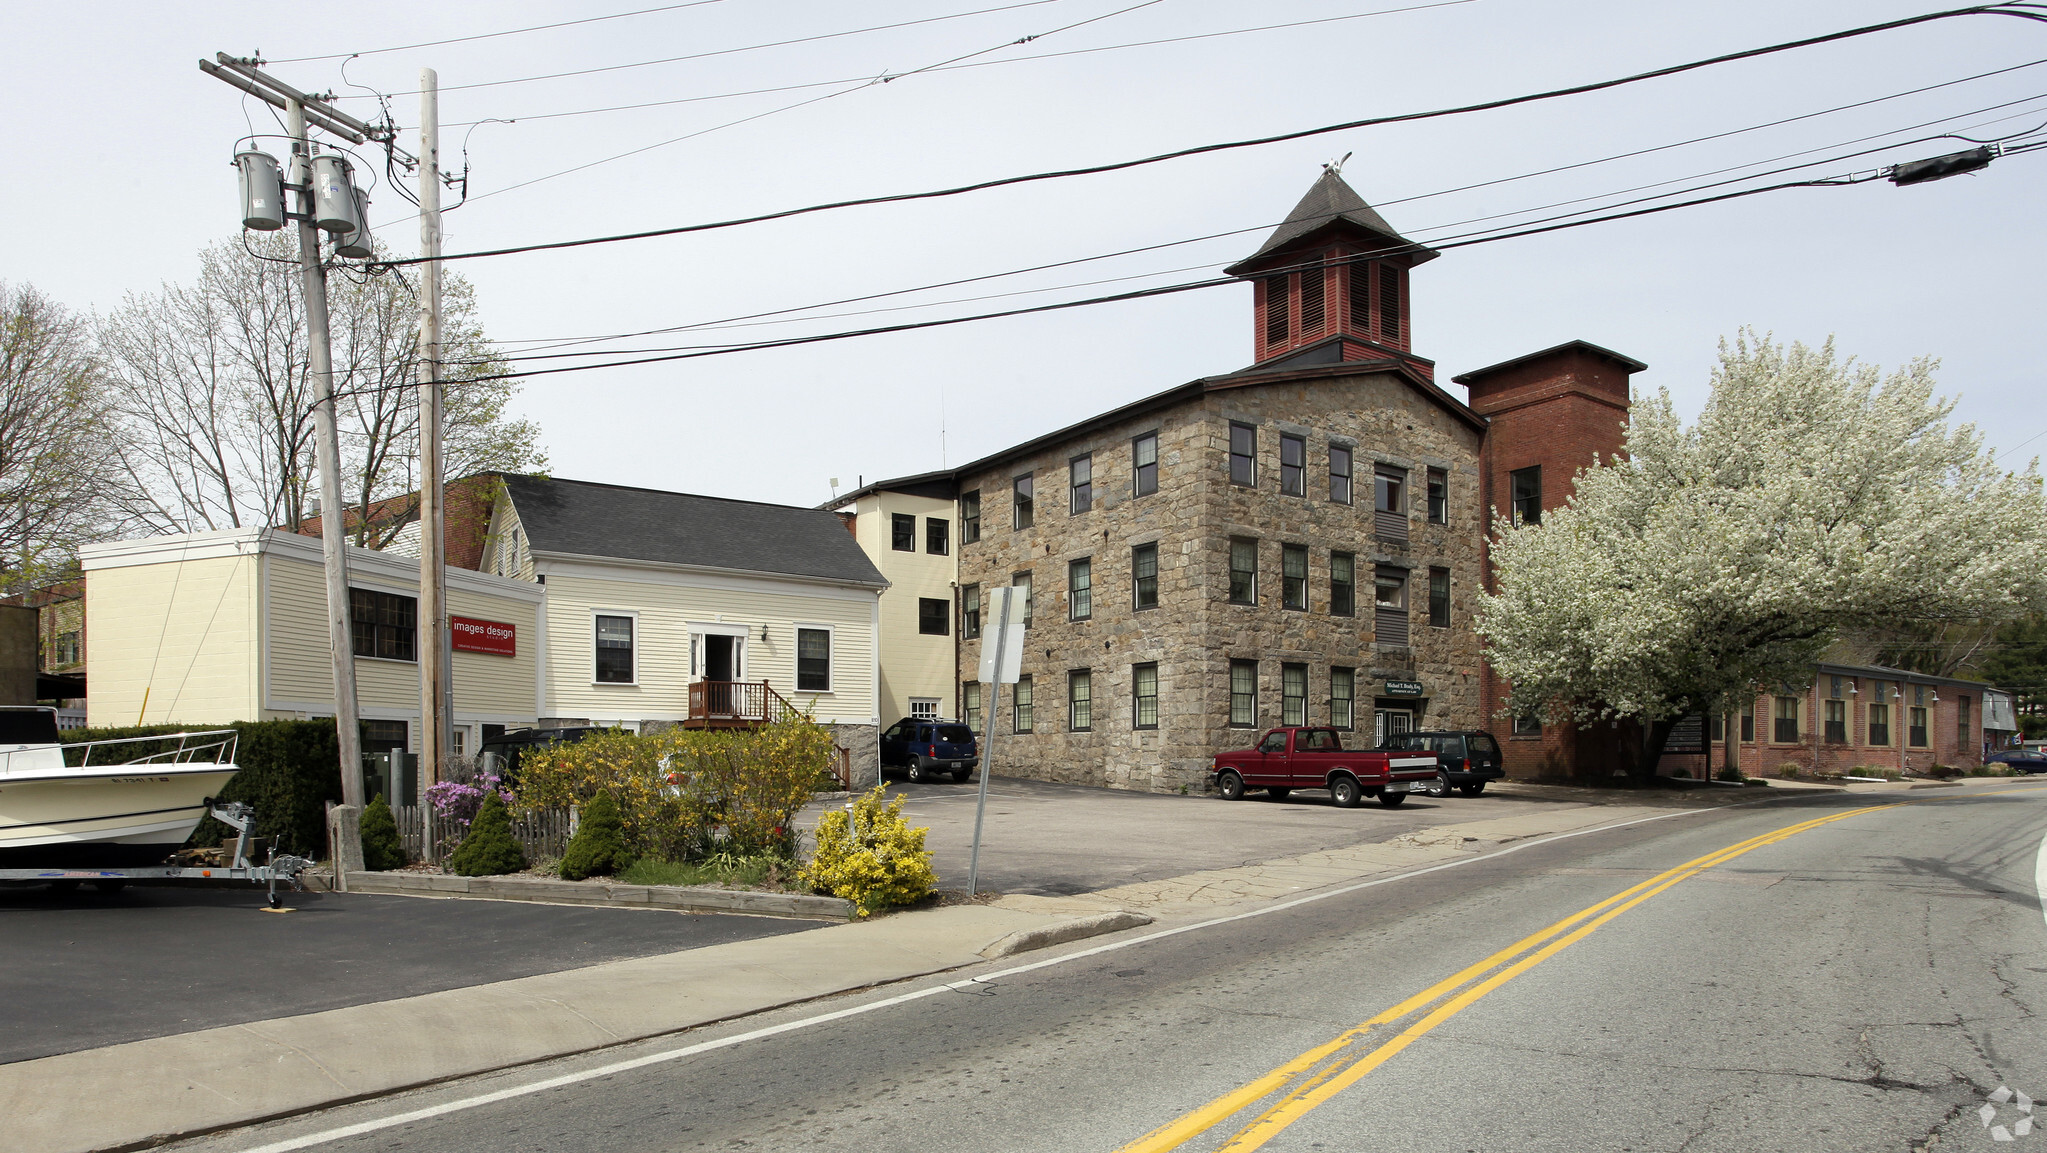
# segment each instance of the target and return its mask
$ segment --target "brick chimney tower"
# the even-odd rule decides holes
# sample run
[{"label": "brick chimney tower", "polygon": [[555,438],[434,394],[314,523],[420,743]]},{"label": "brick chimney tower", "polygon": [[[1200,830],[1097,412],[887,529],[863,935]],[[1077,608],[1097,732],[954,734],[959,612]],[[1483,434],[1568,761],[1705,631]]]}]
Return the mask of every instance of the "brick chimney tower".
[{"label": "brick chimney tower", "polygon": [[1324,172],[1292,212],[1253,255],[1225,269],[1226,273],[1255,283],[1255,362],[1262,367],[1278,360],[1305,365],[1398,358],[1408,360],[1432,375],[1432,365],[1413,357],[1408,285],[1409,270],[1439,253],[1402,237],[1341,178],[1336,166],[1325,166]]},{"label": "brick chimney tower", "polygon": [[[1577,340],[1459,375],[1452,382],[1468,386],[1470,407],[1490,423],[1480,450],[1481,511],[1486,588],[1494,588],[1489,547],[1500,517],[1515,524],[1536,523],[1571,497],[1578,471],[1621,453],[1630,406],[1630,376],[1647,368],[1644,363],[1608,349]],[[1571,725],[1532,726],[1499,717],[1509,686],[1486,665],[1480,687],[1483,723],[1506,738],[1502,743],[1510,776],[1525,777],[1574,771],[1598,775],[1629,764],[1631,734],[1605,724],[1584,730]]]}]

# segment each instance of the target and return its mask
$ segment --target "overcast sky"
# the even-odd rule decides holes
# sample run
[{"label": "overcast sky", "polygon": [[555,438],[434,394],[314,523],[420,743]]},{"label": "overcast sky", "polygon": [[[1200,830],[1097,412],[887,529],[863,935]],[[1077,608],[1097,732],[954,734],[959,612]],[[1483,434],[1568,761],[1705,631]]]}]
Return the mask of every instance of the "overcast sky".
[{"label": "overcast sky", "polygon": [[[356,97],[342,105],[369,120],[382,92],[414,151],[419,68],[439,70],[447,162],[470,165],[470,203],[447,216],[448,253],[708,221],[836,199],[917,190],[1555,88],[1932,10],[1925,0],[1815,0],[1702,4],[1476,0],[1307,25],[1088,53],[1087,49],[1397,9],[1416,0],[1158,0],[931,0],[849,3],[725,0],[547,30],[395,51],[374,50],[628,11],[658,3],[11,4],[0,86],[12,162],[0,187],[0,277],[89,311],[194,275],[196,251],[239,230],[231,155],[239,136],[280,131],[268,108],[197,71],[197,58],[260,52],[286,82]],[[728,343],[933,318],[1197,279],[1253,250],[1331,160],[1352,153],[1344,177],[1405,235],[1424,240],[1506,223],[1650,195],[1810,161],[1802,175],[1833,176],[1967,148],[1930,135],[2008,136],[2047,122],[2047,26],[1979,15],[1514,109],[1368,129],[922,203],[845,210],[690,236],[463,262],[491,337],[516,343],[696,325],[1240,230],[1241,234],[1034,274],[796,314],[799,322],[712,328],[621,342],[619,348]],[[1891,366],[1925,354],[1991,444],[2023,461],[2047,446],[2040,364],[2045,152],[2001,158],[1985,172],[1926,185],[1803,189],[1448,252],[1413,276],[1414,350],[1438,363],[1438,379],[1578,337],[1647,361],[1637,387],[1669,389],[1688,414],[1702,401],[1717,341],[1745,324]],[[811,505],[856,482],[953,465],[1192,378],[1242,368],[1253,355],[1248,284],[1124,303],[819,345],[530,379],[515,407],[540,424],[555,476]],[[394,249],[417,251],[411,206],[377,186],[371,219]],[[925,23],[737,53],[724,50],[918,20]],[[973,65],[861,84],[971,54]],[[667,106],[541,119],[536,116],[654,101]],[[1795,122],[1667,149],[1660,147],[1794,117]],[[521,187],[515,185],[637,149],[647,151]]]}]

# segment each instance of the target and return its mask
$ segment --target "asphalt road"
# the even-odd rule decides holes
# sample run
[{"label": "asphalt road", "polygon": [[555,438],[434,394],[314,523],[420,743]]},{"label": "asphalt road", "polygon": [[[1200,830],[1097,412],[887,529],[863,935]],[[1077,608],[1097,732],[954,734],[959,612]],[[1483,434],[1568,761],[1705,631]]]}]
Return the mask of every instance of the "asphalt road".
[{"label": "asphalt road", "polygon": [[638,910],[352,894],[290,893],[291,914],[266,914],[264,891],[253,886],[219,889],[131,886],[116,895],[55,893],[42,886],[0,888],[0,1063],[209,1028],[293,1015],[816,927],[823,922]]},{"label": "asphalt road", "polygon": [[[1165,924],[1051,953],[986,964],[974,984],[924,982],[334,1110],[180,1145],[187,1150],[633,1151],[711,1149],[1152,1151],[1242,1149],[1585,1151],[1920,1150],[1937,1134],[1940,1151],[1994,1144],[1982,1107],[2011,1135],[2028,1115],[1989,1096],[2001,1086],[2047,1098],[2047,1035],[2033,1007],[2047,996],[2047,933],[2034,875],[2047,819],[2047,787],[2020,785],[1878,797],[1833,796],[1698,812],[1552,842],[1259,915],[1155,935]],[[789,1031],[724,1046],[690,1048],[779,1023]]]}]

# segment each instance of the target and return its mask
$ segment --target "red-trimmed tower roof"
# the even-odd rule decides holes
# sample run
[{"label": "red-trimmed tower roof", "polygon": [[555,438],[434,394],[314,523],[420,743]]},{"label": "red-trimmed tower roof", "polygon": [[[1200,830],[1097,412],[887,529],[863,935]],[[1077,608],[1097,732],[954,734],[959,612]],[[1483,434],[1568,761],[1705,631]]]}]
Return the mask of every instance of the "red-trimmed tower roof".
[{"label": "red-trimmed tower roof", "polygon": [[1327,344],[1336,346],[1314,359],[1341,362],[1377,359],[1412,352],[1408,270],[1439,253],[1402,237],[1329,166],[1304,198],[1254,254],[1224,271],[1255,283],[1255,359],[1260,365]]}]

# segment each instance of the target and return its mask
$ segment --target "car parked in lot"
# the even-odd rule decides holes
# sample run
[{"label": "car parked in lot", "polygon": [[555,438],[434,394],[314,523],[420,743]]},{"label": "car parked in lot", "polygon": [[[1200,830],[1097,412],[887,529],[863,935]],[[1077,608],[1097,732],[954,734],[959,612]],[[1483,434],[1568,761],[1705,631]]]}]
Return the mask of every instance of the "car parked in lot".
[{"label": "car parked in lot", "polygon": [[2015,772],[2026,774],[2036,774],[2047,772],[2047,750],[2016,748],[1996,752],[1985,757],[1985,764],[2003,764]]},{"label": "car parked in lot", "polygon": [[1327,788],[1336,807],[1356,807],[1366,796],[1375,796],[1386,808],[1402,805],[1411,790],[1437,779],[1440,767],[1433,753],[1377,750],[1345,750],[1339,730],[1313,727],[1282,727],[1269,730],[1254,748],[1217,755],[1209,781],[1224,800],[1240,800],[1248,788],[1262,788],[1270,799],[1282,799],[1298,788]]},{"label": "car parked in lot", "polygon": [[1455,788],[1468,798],[1482,794],[1486,782],[1505,778],[1501,748],[1490,733],[1478,730],[1442,730],[1438,731],[1415,731],[1388,736],[1380,747],[1392,751],[1435,753],[1440,764],[1439,789]]},{"label": "car parked in lot", "polygon": [[485,740],[478,746],[478,764],[485,772],[494,772],[509,786],[515,785],[522,756],[528,751],[553,744],[572,744],[602,730],[592,726],[532,728],[516,730]]},{"label": "car parked in lot", "polygon": [[969,781],[978,760],[977,739],[971,728],[957,721],[905,718],[883,732],[880,739],[880,760],[884,767],[903,767],[912,782],[931,781],[948,772],[955,781]]}]

